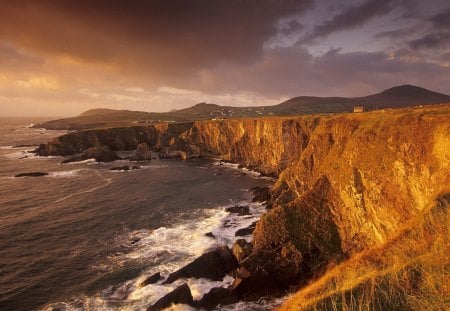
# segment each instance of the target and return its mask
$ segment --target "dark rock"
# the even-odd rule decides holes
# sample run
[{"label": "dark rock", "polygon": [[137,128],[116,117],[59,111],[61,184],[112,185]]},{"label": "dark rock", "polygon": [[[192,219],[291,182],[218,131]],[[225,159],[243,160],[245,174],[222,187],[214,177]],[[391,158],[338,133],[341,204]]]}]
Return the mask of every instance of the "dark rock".
[{"label": "dark rock", "polygon": [[239,263],[242,261],[252,253],[252,248],[253,250],[252,244],[248,242],[244,239],[238,239],[233,243],[232,248],[232,252],[235,257]]},{"label": "dark rock", "polygon": [[179,159],[186,160],[187,158],[187,153],[183,151],[177,150],[171,151],[167,151],[167,150],[165,151],[161,151],[159,154],[159,158],[162,159]]},{"label": "dark rock", "polygon": [[132,246],[133,245],[140,241],[142,239],[138,238],[133,238],[131,242]]},{"label": "dark rock", "polygon": [[42,172],[30,172],[26,173],[20,173],[14,176],[17,177],[37,177],[44,176],[48,175],[48,173]]},{"label": "dark rock", "polygon": [[81,155],[73,157],[69,159],[62,161],[62,163],[68,163],[82,161],[90,159],[94,159],[98,162],[111,162],[120,159],[115,152],[110,149],[109,147],[103,145],[95,147],[91,147],[85,150],[81,153]]},{"label": "dark rock", "polygon": [[202,298],[197,302],[196,307],[207,310],[213,310],[218,304],[225,305],[235,303],[239,300],[237,296],[231,293],[230,289],[225,288],[221,287],[216,287],[211,289],[208,293],[204,294]]},{"label": "dark rock", "polygon": [[256,225],[256,222],[253,222],[251,225],[245,228],[242,228],[238,230],[235,232],[235,236],[244,236],[251,235],[255,229]]},{"label": "dark rock", "polygon": [[248,300],[253,300],[263,296],[274,297],[281,295],[285,288],[279,284],[275,277],[277,272],[282,269],[282,267],[278,268],[276,265],[281,263],[277,259],[277,254],[273,252],[255,252],[248,256],[241,262],[241,266],[237,269],[235,279],[233,283],[230,287],[232,294],[237,296],[241,299]]},{"label": "dark rock", "polygon": [[213,238],[215,238],[215,236],[212,232],[208,232],[204,234],[206,235],[205,236]]},{"label": "dark rock", "polygon": [[172,283],[178,279],[183,278],[195,277],[196,278],[205,278],[217,281],[222,280],[225,275],[238,267],[238,263],[231,251],[227,246],[221,246],[213,250],[202,255],[181,269],[169,275],[164,284]]},{"label": "dark rock", "polygon": [[173,304],[185,304],[193,306],[194,304],[192,295],[190,289],[187,284],[183,284],[174,290],[168,294],[164,296],[146,310],[149,311],[157,311],[162,310],[169,307]]},{"label": "dark rock", "polygon": [[147,285],[156,283],[158,281],[162,278],[159,272],[156,273],[147,278],[141,283],[140,282],[140,287],[143,287]]},{"label": "dark rock", "polygon": [[132,170],[139,169],[142,167],[136,166],[132,166],[131,168]]},{"label": "dark rock", "polygon": [[110,170],[117,171],[126,171],[130,170],[130,167],[127,165],[122,166],[114,167],[110,168]]},{"label": "dark rock", "polygon": [[49,155],[48,148],[46,144],[41,144],[32,152],[39,156],[47,156]]},{"label": "dark rock", "polygon": [[269,201],[271,197],[270,194],[270,188],[268,187],[254,187],[250,189],[252,192],[254,196],[252,200],[254,202],[265,202]]},{"label": "dark rock", "polygon": [[152,154],[150,149],[146,143],[142,143],[137,146],[135,155],[134,155],[131,157],[130,158],[131,161],[147,161],[152,159]]},{"label": "dark rock", "polygon": [[249,206],[234,206],[226,208],[226,212],[237,214],[241,216],[248,215],[250,215],[249,208]]}]

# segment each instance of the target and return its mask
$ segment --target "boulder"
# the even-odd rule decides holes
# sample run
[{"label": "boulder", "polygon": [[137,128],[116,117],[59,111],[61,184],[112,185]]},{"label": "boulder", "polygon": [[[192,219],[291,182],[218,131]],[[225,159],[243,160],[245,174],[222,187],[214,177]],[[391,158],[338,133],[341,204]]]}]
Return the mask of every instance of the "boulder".
[{"label": "boulder", "polygon": [[253,222],[252,224],[245,228],[242,228],[238,230],[235,232],[235,236],[247,236],[252,234],[255,229],[256,225],[256,222]]},{"label": "boulder", "polygon": [[29,172],[25,173],[20,173],[14,176],[17,177],[36,177],[45,176],[49,174],[45,172]]},{"label": "boulder", "polygon": [[175,272],[169,275],[164,284],[169,284],[181,278],[187,278],[191,277],[200,278],[205,278],[217,281],[221,281],[225,275],[238,267],[238,263],[230,249],[226,246],[220,246],[213,250],[203,254],[192,262]]},{"label": "boulder", "polygon": [[108,146],[103,145],[95,147],[91,147],[85,150],[81,153],[81,155],[73,157],[69,159],[62,161],[62,163],[68,163],[87,160],[88,159],[94,159],[98,162],[111,162],[120,159],[115,152],[111,150]]},{"label": "boulder", "polygon": [[232,252],[235,257],[239,263],[241,262],[252,253],[252,248],[253,250],[252,244],[248,242],[244,239],[238,239],[233,243],[232,248]]},{"label": "boulder", "polygon": [[265,202],[269,201],[271,197],[270,194],[270,188],[268,187],[259,187],[257,186],[250,189],[252,192],[254,196],[252,200],[254,202]]},{"label": "boulder", "polygon": [[159,158],[162,159],[179,159],[186,160],[187,158],[187,153],[183,151],[177,150],[173,151],[163,151],[159,153]]},{"label": "boulder", "polygon": [[205,236],[213,238],[215,238],[215,236],[212,232],[208,232],[204,234],[206,235]]},{"label": "boulder", "polygon": [[200,301],[196,301],[196,307],[201,309],[208,310],[212,310],[216,308],[219,304],[224,305],[230,304],[238,302],[238,298],[236,295],[232,295],[230,289],[221,287],[216,287],[211,289],[208,293],[204,294]]},{"label": "boulder", "polygon": [[235,279],[230,288],[232,294],[244,300],[252,300],[257,299],[263,296],[272,297],[278,296],[283,292],[284,288],[277,281],[275,277],[277,270],[275,265],[280,263],[276,259],[277,254],[270,252],[254,252],[241,261],[240,266],[235,273]]},{"label": "boulder", "polygon": [[146,143],[142,143],[138,145],[136,149],[136,153],[132,156],[130,158],[131,161],[147,161],[152,159],[152,154],[150,149]]},{"label": "boulder", "polygon": [[173,304],[186,304],[192,306],[194,305],[193,298],[189,287],[186,283],[181,285],[174,290],[161,298],[146,310],[149,311],[157,311],[165,309],[169,307]]},{"label": "boulder", "polygon": [[249,206],[234,206],[226,208],[226,212],[237,214],[241,216],[250,215],[249,208]]},{"label": "boulder", "polygon": [[140,287],[143,287],[147,285],[156,283],[158,281],[162,278],[159,272],[158,272],[154,274],[145,279],[144,281],[140,283]]}]

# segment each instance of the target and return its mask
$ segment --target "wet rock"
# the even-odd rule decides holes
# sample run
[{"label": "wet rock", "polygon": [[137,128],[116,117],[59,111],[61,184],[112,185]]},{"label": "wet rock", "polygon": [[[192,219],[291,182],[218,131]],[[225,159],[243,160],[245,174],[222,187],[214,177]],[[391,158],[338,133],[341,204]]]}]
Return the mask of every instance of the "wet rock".
[{"label": "wet rock", "polygon": [[283,287],[279,284],[275,278],[276,269],[275,265],[278,264],[275,253],[267,252],[260,252],[256,253],[253,253],[242,261],[240,266],[235,273],[235,279],[230,288],[231,293],[244,300],[253,300],[263,296],[274,297],[280,295],[283,291]]},{"label": "wet rock", "polygon": [[256,225],[256,222],[253,222],[251,225],[245,228],[242,228],[238,230],[235,232],[235,236],[244,236],[251,235],[255,229]]},{"label": "wet rock", "polygon": [[252,200],[254,202],[265,202],[269,201],[271,197],[270,194],[270,188],[268,187],[258,187],[258,186],[250,189],[252,192],[254,196]]},{"label": "wet rock", "polygon": [[162,159],[179,159],[186,160],[187,158],[187,153],[183,151],[177,150],[173,151],[163,151],[159,153],[159,158]]},{"label": "wet rock", "polygon": [[150,149],[146,143],[142,143],[138,145],[136,149],[136,153],[132,156],[130,158],[131,161],[147,161],[152,159],[152,154]]},{"label": "wet rock", "polygon": [[237,214],[241,216],[250,215],[249,208],[249,206],[234,206],[226,208],[226,212]]},{"label": "wet rock", "polygon": [[49,174],[45,172],[29,172],[25,173],[20,173],[14,176],[17,177],[36,177],[45,176]]},{"label": "wet rock", "polygon": [[142,239],[138,238],[133,238],[131,242],[132,246],[133,245],[140,241]]},{"label": "wet rock", "polygon": [[141,284],[140,282],[140,287],[143,287],[147,285],[156,283],[158,281],[162,278],[159,272],[158,272],[145,279]]},{"label": "wet rock", "polygon": [[202,255],[181,269],[169,275],[164,284],[172,283],[178,279],[183,278],[195,277],[196,278],[205,278],[217,281],[222,280],[225,275],[238,267],[238,263],[231,251],[227,246],[220,246],[213,250]]},{"label": "wet rock", "polygon": [[173,304],[186,304],[192,306],[194,305],[193,298],[190,289],[187,284],[183,284],[174,290],[160,299],[146,310],[149,311],[157,311],[162,310],[169,307]]},{"label": "wet rock", "polygon": [[242,261],[252,253],[252,248],[253,250],[252,244],[248,242],[244,239],[238,239],[233,243],[232,248],[232,252],[233,254],[236,258],[239,263]]},{"label": "wet rock", "polygon": [[230,289],[221,287],[216,287],[211,289],[208,293],[204,294],[202,298],[196,303],[196,307],[202,309],[208,310],[212,310],[216,308],[219,304],[224,305],[235,303],[239,300],[237,296],[231,293]]},{"label": "wet rock", "polygon": [[204,234],[206,235],[205,236],[213,238],[215,238],[215,236],[212,232],[208,232]]},{"label": "wet rock", "polygon": [[103,145],[95,147],[91,147],[85,150],[79,155],[63,161],[60,163],[68,163],[82,161],[90,159],[94,159],[98,162],[111,162],[120,159],[115,152],[110,149],[109,147]]},{"label": "wet rock", "polygon": [[39,156],[47,156],[49,155],[48,148],[46,144],[39,144],[39,146],[32,152]]}]

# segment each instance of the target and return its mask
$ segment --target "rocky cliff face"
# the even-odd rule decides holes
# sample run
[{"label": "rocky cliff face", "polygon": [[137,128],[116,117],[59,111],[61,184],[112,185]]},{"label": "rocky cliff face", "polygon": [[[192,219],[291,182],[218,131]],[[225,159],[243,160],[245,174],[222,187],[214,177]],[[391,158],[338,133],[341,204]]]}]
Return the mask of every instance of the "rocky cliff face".
[{"label": "rocky cliff face", "polygon": [[382,245],[397,235],[406,223],[418,217],[435,204],[436,198],[450,190],[450,105],[412,110],[408,109],[330,116],[282,117],[198,122],[179,125],[164,125],[81,132],[63,136],[41,148],[43,154],[71,154],[97,144],[107,145],[114,149],[135,149],[138,143],[146,142],[153,149],[167,147],[182,150],[193,156],[218,156],[226,160],[243,164],[262,173],[279,177],[271,190],[270,209],[257,224],[253,242],[254,252],[270,252],[281,258],[294,276],[291,281],[301,281],[322,273],[327,267],[364,250]]}]

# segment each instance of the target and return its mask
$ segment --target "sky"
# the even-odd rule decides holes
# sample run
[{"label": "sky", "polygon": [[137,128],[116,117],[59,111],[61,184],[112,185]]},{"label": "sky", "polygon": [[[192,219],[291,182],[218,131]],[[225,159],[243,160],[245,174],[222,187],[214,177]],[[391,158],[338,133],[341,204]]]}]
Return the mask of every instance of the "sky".
[{"label": "sky", "polygon": [[292,97],[301,95],[354,97],[373,94],[396,85],[412,84],[450,95],[450,2],[446,0],[285,0],[77,0],[0,0],[0,116],[73,116],[89,109],[99,107],[159,112],[186,107],[202,102],[234,106],[274,105]]}]

